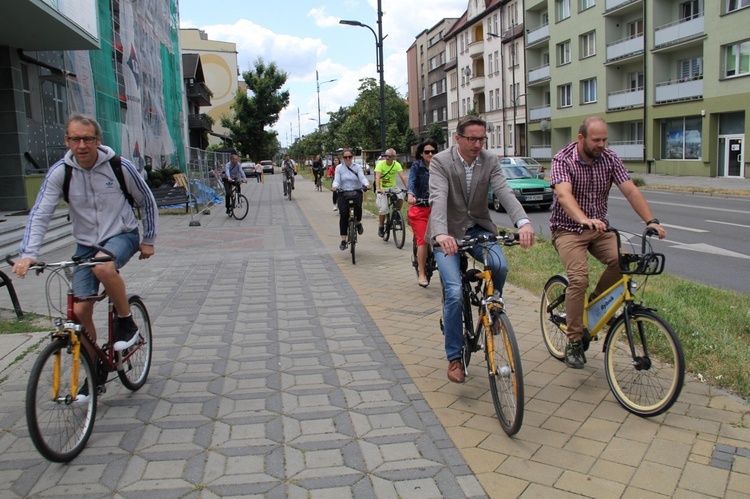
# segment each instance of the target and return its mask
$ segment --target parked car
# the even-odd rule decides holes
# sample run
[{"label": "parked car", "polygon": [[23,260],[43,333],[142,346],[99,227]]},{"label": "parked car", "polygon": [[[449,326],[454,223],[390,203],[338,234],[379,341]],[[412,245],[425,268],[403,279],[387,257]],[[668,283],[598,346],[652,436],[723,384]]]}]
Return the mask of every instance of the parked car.
[{"label": "parked car", "polygon": [[[541,174],[534,174],[522,165],[509,165],[505,164],[503,166],[503,172],[518,201],[525,206],[538,206],[543,210],[549,209],[553,200],[553,191],[549,182],[543,179]],[[488,194],[488,204],[492,206],[496,211],[500,212],[504,210],[498,199],[494,195],[490,186]]]},{"label": "parked car", "polygon": [[253,162],[242,162],[241,166],[247,178],[257,178],[258,174],[256,170],[256,164]]},{"label": "parked car", "polygon": [[272,160],[263,160],[259,163],[262,165],[263,173],[268,173],[273,174],[274,172],[274,164]]},{"label": "parked car", "polygon": [[528,170],[535,174],[542,174],[542,179],[544,176],[545,168],[533,158],[529,157],[502,157],[499,162],[503,165],[521,165],[525,166]]}]

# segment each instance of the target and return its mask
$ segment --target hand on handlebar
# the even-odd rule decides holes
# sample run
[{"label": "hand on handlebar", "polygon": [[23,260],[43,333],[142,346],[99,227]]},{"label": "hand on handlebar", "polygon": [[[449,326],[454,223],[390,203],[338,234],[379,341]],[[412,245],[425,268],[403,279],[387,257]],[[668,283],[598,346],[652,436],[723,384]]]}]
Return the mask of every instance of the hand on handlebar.
[{"label": "hand on handlebar", "polygon": [[458,249],[458,245],[456,239],[450,235],[444,234],[440,234],[435,237],[435,240],[438,244],[443,252],[446,256],[450,256],[457,253]]},{"label": "hand on handlebar", "polygon": [[26,275],[30,266],[34,264],[38,263],[38,261],[32,258],[24,258],[17,260],[14,263],[9,257],[5,260],[10,264],[12,264],[12,270],[19,278],[23,279]]},{"label": "hand on handlebar", "polygon": [[518,230],[517,236],[520,241],[520,244],[522,248],[526,249],[532,246],[533,244],[535,232],[533,228],[531,223],[527,223],[522,226]]},{"label": "hand on handlebar", "polygon": [[579,222],[581,226],[584,229],[594,230],[599,232],[603,232],[607,230],[607,225],[603,220],[585,218]]}]

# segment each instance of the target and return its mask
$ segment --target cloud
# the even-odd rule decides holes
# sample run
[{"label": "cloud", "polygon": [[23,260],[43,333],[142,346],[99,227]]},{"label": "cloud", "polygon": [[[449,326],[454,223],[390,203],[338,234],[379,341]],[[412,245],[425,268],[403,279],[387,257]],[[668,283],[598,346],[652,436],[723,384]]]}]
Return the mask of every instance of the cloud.
[{"label": "cloud", "polygon": [[308,12],[308,16],[315,20],[316,26],[323,28],[331,27],[337,25],[340,19],[326,14],[326,7],[324,6],[319,8],[313,8]]}]

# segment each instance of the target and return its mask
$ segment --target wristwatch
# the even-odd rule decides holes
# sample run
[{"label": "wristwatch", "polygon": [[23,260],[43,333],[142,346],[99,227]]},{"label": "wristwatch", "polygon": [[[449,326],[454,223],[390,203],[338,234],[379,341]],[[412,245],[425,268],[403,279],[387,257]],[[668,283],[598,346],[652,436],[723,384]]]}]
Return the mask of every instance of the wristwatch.
[{"label": "wristwatch", "polygon": [[660,224],[659,220],[655,218],[652,219],[646,222],[646,224],[647,226],[653,224]]}]

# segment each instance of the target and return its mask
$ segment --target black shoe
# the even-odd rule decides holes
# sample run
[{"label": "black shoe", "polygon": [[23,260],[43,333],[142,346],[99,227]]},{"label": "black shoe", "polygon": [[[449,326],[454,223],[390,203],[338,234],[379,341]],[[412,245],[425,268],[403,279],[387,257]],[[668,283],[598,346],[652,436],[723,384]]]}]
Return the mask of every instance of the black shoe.
[{"label": "black shoe", "polygon": [[119,352],[132,346],[136,341],[138,337],[138,328],[131,315],[115,319],[113,336],[114,342],[114,350]]},{"label": "black shoe", "polygon": [[228,207],[226,210],[226,214],[228,215],[232,212],[231,211]]},{"label": "black shoe", "polygon": [[362,224],[358,224],[357,226],[356,224],[356,228],[358,235],[362,235],[364,231],[363,225]]},{"label": "black shoe", "polygon": [[582,341],[573,341],[568,343],[565,350],[565,362],[567,366],[576,369],[582,369],[586,361],[582,343]]},{"label": "black shoe", "polygon": [[380,226],[378,230],[378,236],[382,238],[383,238],[385,234],[385,230],[384,227]]},{"label": "black shoe", "polygon": [[340,246],[339,244],[339,248],[342,252],[343,251],[347,249],[347,242],[345,241],[341,241]]}]

